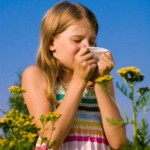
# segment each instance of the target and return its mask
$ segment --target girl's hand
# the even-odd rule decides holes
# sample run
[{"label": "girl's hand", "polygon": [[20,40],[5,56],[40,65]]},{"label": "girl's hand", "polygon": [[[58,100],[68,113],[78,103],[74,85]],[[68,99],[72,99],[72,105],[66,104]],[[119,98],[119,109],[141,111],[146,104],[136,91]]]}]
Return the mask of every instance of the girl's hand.
[{"label": "girl's hand", "polygon": [[94,76],[94,78],[97,78],[99,76],[103,76],[109,74],[112,69],[114,68],[115,64],[115,63],[112,56],[110,52],[106,52],[102,54],[101,54],[97,63],[98,67],[97,71],[95,71]]},{"label": "girl's hand", "polygon": [[89,80],[93,74],[97,66],[97,62],[94,58],[94,56],[89,50],[87,47],[82,47],[78,53],[76,55],[74,59],[74,76],[79,77],[81,79],[86,80],[84,81],[89,81]]}]

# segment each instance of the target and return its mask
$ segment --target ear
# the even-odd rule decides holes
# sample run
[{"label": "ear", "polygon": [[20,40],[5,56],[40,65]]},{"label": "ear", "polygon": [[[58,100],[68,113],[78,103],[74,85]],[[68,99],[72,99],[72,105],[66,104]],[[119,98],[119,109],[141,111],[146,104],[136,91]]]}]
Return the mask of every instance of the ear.
[{"label": "ear", "polygon": [[50,51],[54,52],[55,50],[53,39],[51,39],[49,49]]}]

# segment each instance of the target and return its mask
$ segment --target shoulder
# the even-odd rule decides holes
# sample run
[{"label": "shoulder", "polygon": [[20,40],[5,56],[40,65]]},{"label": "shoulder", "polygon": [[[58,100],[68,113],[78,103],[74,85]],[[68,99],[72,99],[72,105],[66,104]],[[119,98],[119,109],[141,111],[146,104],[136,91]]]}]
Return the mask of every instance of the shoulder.
[{"label": "shoulder", "polygon": [[32,65],[32,66],[27,67],[23,72],[22,76],[25,77],[23,76],[27,77],[25,76],[32,76],[30,77],[35,76],[33,77],[39,76],[43,76],[42,70],[36,65]]},{"label": "shoulder", "polygon": [[21,87],[24,89],[26,89],[26,91],[23,95],[24,100],[26,104],[31,115],[35,116],[36,120],[41,114],[45,114],[50,111],[52,106],[50,101],[47,99],[47,95],[45,91],[45,80],[43,71],[38,66],[34,65],[32,66],[30,66],[25,69],[22,75],[21,83]]},{"label": "shoulder", "polygon": [[25,83],[23,82],[28,83],[36,83],[43,82],[44,78],[43,79],[44,76],[42,71],[37,65],[33,65],[28,67],[23,71],[22,78],[22,82]]},{"label": "shoulder", "polygon": [[36,65],[33,65],[28,67],[23,71],[23,75],[30,74],[32,74],[36,73],[41,74],[42,72],[40,68]]}]

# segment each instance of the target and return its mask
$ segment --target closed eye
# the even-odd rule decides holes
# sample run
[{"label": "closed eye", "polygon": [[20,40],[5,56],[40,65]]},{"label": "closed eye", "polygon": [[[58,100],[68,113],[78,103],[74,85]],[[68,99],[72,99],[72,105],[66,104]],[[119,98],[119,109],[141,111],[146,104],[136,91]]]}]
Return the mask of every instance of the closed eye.
[{"label": "closed eye", "polygon": [[74,40],[74,42],[79,43],[83,40]]}]

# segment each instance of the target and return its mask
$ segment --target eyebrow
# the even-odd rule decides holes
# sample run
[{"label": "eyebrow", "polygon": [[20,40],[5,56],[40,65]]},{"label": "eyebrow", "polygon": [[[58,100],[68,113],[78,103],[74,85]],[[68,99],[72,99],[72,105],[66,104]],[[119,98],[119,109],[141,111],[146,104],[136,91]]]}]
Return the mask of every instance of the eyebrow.
[{"label": "eyebrow", "polygon": [[[72,38],[83,38],[85,36],[79,35],[72,35]],[[92,36],[94,37],[90,37],[90,39],[94,39],[95,41],[96,37],[97,36]]]}]

